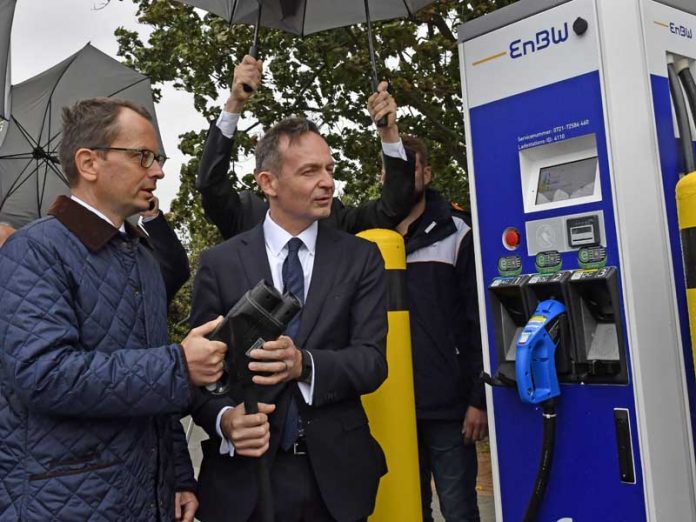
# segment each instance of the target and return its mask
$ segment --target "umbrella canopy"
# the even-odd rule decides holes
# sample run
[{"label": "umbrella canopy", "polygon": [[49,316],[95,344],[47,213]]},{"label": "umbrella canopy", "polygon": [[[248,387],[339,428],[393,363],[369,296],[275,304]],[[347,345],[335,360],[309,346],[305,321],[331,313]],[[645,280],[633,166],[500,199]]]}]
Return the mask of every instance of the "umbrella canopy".
[{"label": "umbrella canopy", "polygon": [[[368,23],[368,41],[373,71],[373,83],[376,90],[377,75],[370,22],[409,16],[437,0],[177,0],[183,3],[206,10],[223,18],[230,23],[244,23],[259,26],[268,27],[303,36],[330,29],[362,23]],[[253,49],[255,50],[258,33],[255,33]]]},{"label": "umbrella canopy", "polygon": [[16,0],[0,0],[0,145],[2,144],[10,114],[10,42],[11,30]]},{"label": "umbrella canopy", "polygon": [[[325,30],[367,22],[366,7],[366,0],[260,0],[263,5],[261,20],[262,26],[304,36]],[[422,8],[434,2],[434,0],[370,0],[368,4],[370,21],[379,21],[410,16]],[[196,4],[211,4],[236,3],[234,10],[231,14],[230,23],[240,23],[255,24],[259,0],[238,0],[225,2],[221,0],[195,0],[187,3]],[[221,16],[220,12],[209,10]]]},{"label": "umbrella canopy", "polygon": [[[69,193],[66,179],[60,167],[58,153],[61,140],[61,116],[63,107],[70,106],[79,100],[100,96],[111,97],[128,100],[144,106],[155,117],[150,81],[147,77],[122,64],[88,44],[78,52],[57,65],[30,79],[12,88],[12,115],[5,141],[0,148],[0,221],[7,221],[16,228],[44,215],[56,196]],[[161,137],[158,130],[159,151],[163,152]]]}]

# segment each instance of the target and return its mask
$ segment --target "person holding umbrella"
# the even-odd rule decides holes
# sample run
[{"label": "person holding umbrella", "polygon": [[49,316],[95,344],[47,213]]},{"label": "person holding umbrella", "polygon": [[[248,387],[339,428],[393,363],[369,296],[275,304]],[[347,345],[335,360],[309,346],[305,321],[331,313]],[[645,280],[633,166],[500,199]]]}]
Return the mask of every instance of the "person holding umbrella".
[{"label": "person holding umbrella", "polygon": [[22,227],[0,250],[0,474],[0,519],[44,522],[48,520],[170,521],[174,519],[192,522],[197,505],[192,466],[179,416],[187,411],[196,387],[216,382],[221,377],[226,345],[204,338],[220,323],[217,319],[191,331],[180,344],[167,343],[166,296],[160,269],[138,231],[125,218],[148,208],[158,181],[163,175],[157,137],[149,112],[141,106],[121,100],[98,98],[81,101],[64,111],[60,157],[71,188],[71,197],[58,196],[46,217]]},{"label": "person holding umbrella", "polygon": [[[196,188],[200,191],[205,214],[216,226],[225,240],[262,222],[268,209],[268,203],[249,191],[237,193],[228,177],[232,148],[232,141],[243,107],[261,83],[264,63],[247,55],[235,69],[229,96],[217,121],[211,126],[203,151],[196,181]],[[376,128],[382,144],[386,175],[380,198],[365,203],[355,208],[345,208],[338,198],[332,199],[330,215],[326,219],[335,227],[351,233],[356,233],[369,228],[394,228],[411,211],[414,182],[415,158],[408,156],[400,140],[396,117],[387,119],[388,125]],[[383,81],[368,102],[368,110],[373,118],[379,109],[384,114],[396,114],[396,103],[386,89],[387,83]]]}]

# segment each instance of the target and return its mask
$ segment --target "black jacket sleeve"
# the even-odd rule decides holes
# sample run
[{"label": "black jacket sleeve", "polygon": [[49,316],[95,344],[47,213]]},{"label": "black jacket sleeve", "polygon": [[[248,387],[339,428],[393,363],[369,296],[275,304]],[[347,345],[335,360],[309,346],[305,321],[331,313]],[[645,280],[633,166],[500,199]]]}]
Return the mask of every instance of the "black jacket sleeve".
[{"label": "black jacket sleeve", "polygon": [[313,406],[318,408],[328,404],[353,399],[376,390],[386,379],[388,372],[386,353],[386,339],[388,327],[387,316],[387,282],[384,262],[375,244],[368,244],[357,250],[353,260],[356,267],[360,266],[360,276],[352,289],[352,296],[348,307],[343,310],[343,320],[348,321],[349,343],[340,349],[309,349],[316,372],[315,376]]},{"label": "black jacket sleeve", "polygon": [[201,194],[203,207],[206,217],[212,221],[224,239],[228,239],[239,233],[249,229],[262,220],[268,207],[266,203],[256,195],[246,191],[238,194],[228,175],[231,157],[233,139],[225,137],[214,122],[210,126],[204,147],[196,179],[196,187]]},{"label": "black jacket sleeve", "polygon": [[143,223],[143,227],[148,234],[150,243],[153,247],[153,254],[160,266],[166,289],[167,305],[171,302],[177,292],[186,282],[190,275],[190,268],[187,253],[176,234],[167,221],[162,212],[154,219]]},{"label": "black jacket sleeve", "polygon": [[415,158],[413,154],[407,153],[407,161],[384,155],[385,179],[380,198],[368,201],[354,208],[346,208],[335,199],[332,209],[333,218],[338,228],[350,233],[355,233],[372,228],[395,228],[410,212],[413,202],[413,195],[415,183]]}]

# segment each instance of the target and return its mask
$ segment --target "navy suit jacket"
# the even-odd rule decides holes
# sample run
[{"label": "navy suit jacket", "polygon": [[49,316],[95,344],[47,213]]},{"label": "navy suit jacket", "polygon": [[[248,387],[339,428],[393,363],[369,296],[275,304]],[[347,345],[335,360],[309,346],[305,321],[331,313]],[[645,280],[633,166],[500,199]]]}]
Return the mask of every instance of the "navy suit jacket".
[{"label": "navy suit jacket", "polygon": [[[386,276],[382,259],[376,245],[320,222],[312,277],[295,344],[311,353],[314,364],[314,393],[312,407],[299,400],[310,462],[324,500],[332,516],[339,521],[353,521],[367,516],[373,511],[379,480],[386,471],[385,455],[371,434],[360,397],[377,389],[387,376],[386,347],[387,323]],[[258,494],[254,459],[219,454],[220,438],[216,435],[215,422],[221,407],[237,405],[241,398],[232,396],[214,397],[201,392],[195,402],[193,413],[194,420],[205,429],[211,438],[203,443],[203,459],[199,481],[200,508],[197,517],[204,522],[246,521],[254,510]],[[262,279],[272,282],[265,246],[262,224],[202,253],[193,291],[192,325],[197,326],[226,313],[243,294]],[[276,397],[276,411],[270,416],[271,440],[268,454],[271,465],[276,454],[290,397],[300,392],[295,381],[282,387]]]}]

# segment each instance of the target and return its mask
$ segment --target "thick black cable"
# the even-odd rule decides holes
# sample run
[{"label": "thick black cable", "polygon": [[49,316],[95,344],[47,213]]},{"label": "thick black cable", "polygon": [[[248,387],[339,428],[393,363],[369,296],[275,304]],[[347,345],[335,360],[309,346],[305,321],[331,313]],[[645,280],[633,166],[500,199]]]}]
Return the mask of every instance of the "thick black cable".
[{"label": "thick black cable", "polygon": [[685,173],[693,172],[696,168],[696,162],[694,158],[694,153],[690,125],[684,95],[674,65],[670,63],[668,66],[668,75],[670,91],[675,112],[680,137],[679,141],[684,165]]},{"label": "thick black cable", "polygon": [[[259,482],[259,490],[258,505],[262,522],[274,522],[274,505],[267,453],[256,459],[257,475]],[[244,396],[245,414],[251,414],[258,413],[258,391],[255,384],[251,384],[244,389]]]},{"label": "thick black cable", "polygon": [[523,521],[526,522],[535,522],[537,519],[538,511],[544,497],[551,469],[554,451],[556,424],[556,414],[553,402],[550,404],[543,404],[543,439],[541,457],[540,463],[534,487]]},{"label": "thick black cable", "polygon": [[[690,108],[692,119],[692,121],[696,122],[696,82],[693,77],[689,68],[688,67],[683,69],[679,72],[679,76],[682,82]],[[687,172],[693,172],[693,168]]]}]

